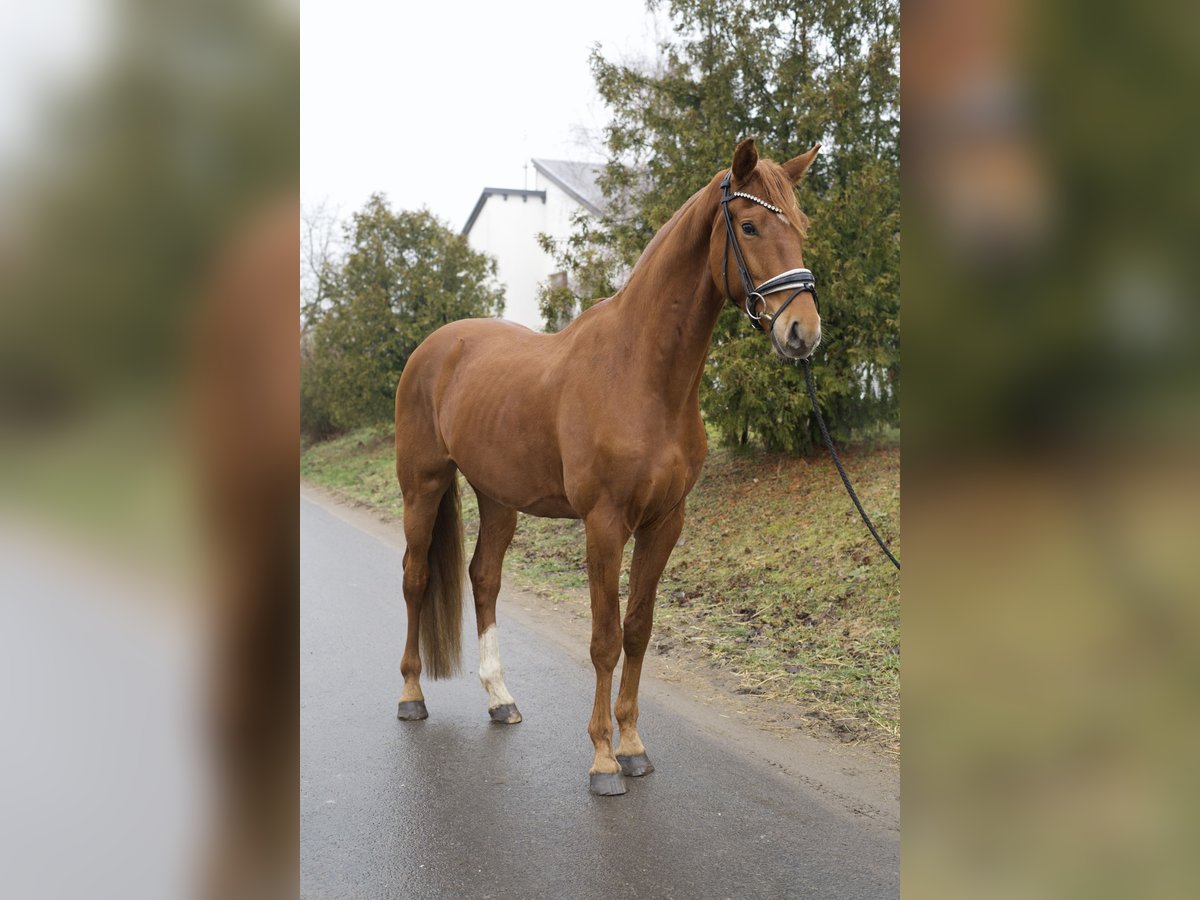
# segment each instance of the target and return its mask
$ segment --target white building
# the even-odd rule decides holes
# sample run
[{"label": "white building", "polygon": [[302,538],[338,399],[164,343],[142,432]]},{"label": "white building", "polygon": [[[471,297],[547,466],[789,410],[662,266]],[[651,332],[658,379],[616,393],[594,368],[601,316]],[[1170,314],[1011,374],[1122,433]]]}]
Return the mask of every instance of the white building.
[{"label": "white building", "polygon": [[484,188],[462,232],[473,249],[490,254],[497,259],[499,280],[505,287],[505,318],[540,331],[544,324],[538,306],[538,287],[557,272],[553,259],[540,248],[536,237],[542,232],[560,241],[571,234],[573,216],[580,210],[596,216],[603,207],[603,195],[596,182],[602,166],[589,163],[535,158],[531,160],[535,173],[534,189]]}]

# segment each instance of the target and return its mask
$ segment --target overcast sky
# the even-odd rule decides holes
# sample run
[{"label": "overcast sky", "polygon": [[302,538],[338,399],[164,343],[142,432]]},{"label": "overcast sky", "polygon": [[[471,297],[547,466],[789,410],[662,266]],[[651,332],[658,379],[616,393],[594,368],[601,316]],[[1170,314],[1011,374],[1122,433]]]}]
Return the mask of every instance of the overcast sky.
[{"label": "overcast sky", "polygon": [[428,207],[456,230],[462,228],[484,186],[525,187],[528,158],[599,159],[596,142],[607,115],[593,87],[588,61],[591,46],[598,41],[608,59],[650,58],[667,29],[645,10],[645,0],[607,0],[603,3],[577,4],[554,0],[503,3],[456,0],[418,4],[388,0],[302,0],[301,108],[302,202],[310,209],[322,201],[344,218],[360,207],[373,191],[384,191],[395,208]]}]

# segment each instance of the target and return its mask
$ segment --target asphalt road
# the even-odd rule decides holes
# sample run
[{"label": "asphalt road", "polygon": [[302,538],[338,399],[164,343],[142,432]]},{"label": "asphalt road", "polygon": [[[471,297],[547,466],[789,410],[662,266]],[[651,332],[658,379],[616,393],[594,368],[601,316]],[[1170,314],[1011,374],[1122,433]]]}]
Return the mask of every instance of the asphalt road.
[{"label": "asphalt road", "polygon": [[594,687],[586,642],[569,651],[507,611],[503,592],[498,612],[507,682],[526,720],[515,727],[491,724],[474,664],[478,657],[468,608],[462,677],[424,684],[430,719],[414,723],[395,719],[404,628],[400,550],[326,504],[301,496],[301,896],[313,898],[653,897],[676,898],[885,898],[899,894],[899,833],[895,819],[878,815],[807,773],[783,770],[753,751],[753,736],[717,735],[665,687],[648,684],[641,705],[641,732],[658,771],[629,783],[627,795],[597,798],[586,789],[592,749],[585,730]]}]

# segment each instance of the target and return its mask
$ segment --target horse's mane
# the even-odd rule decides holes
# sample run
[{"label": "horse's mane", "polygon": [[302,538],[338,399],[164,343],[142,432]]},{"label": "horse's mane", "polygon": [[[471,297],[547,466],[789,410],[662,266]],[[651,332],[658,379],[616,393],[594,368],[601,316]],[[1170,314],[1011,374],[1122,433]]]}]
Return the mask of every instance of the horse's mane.
[{"label": "horse's mane", "polygon": [[712,181],[692,195],[656,233],[637,260],[630,274],[630,280],[639,271],[660,245],[674,229],[682,218],[696,203],[701,195],[711,187]]},{"label": "horse's mane", "polygon": [[[736,187],[743,190],[753,186],[756,177],[761,186],[759,190],[763,199],[780,208],[786,220],[796,228],[803,237],[807,234],[808,218],[798,207],[793,183],[780,165],[770,160],[760,159],[755,169],[745,184]],[[630,274],[630,278],[642,268],[646,261],[673,230],[686,213],[693,207],[701,195],[712,187],[715,178],[693,194],[656,233],[637,260]]]}]

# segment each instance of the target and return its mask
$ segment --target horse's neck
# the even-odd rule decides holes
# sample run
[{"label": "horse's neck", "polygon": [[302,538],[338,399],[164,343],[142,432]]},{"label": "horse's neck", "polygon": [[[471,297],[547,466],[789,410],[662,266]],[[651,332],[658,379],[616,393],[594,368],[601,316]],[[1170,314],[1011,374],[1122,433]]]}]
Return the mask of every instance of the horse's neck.
[{"label": "horse's neck", "polygon": [[723,298],[714,287],[709,269],[708,252],[714,213],[711,185],[693,196],[651,242],[621,293],[619,326],[624,332],[615,346],[629,346],[633,351],[625,365],[631,374],[668,398],[670,408],[678,408],[688,397],[696,394]]}]

